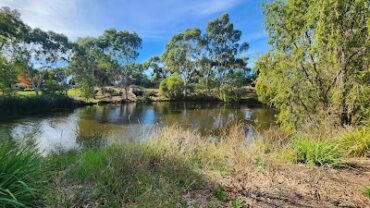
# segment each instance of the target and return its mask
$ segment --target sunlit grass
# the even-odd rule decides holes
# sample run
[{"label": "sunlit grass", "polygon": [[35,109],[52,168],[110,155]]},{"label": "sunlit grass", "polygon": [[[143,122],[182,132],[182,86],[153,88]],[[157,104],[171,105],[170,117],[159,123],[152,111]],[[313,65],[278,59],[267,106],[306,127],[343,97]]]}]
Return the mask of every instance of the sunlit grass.
[{"label": "sunlit grass", "polygon": [[[11,171],[10,165],[24,166],[32,174],[41,174],[32,178],[37,179],[45,174],[36,171],[42,171],[52,173],[48,184],[44,187],[52,187],[51,191],[41,198],[46,205],[53,207],[99,206],[112,207],[177,207],[190,206],[184,197],[188,193],[207,187],[210,198],[218,203],[228,203],[234,207],[240,207],[241,202],[222,187],[220,177],[232,177],[236,174],[246,171],[250,174],[264,174],[271,170],[273,164],[303,163],[310,165],[335,167],[341,164],[346,155],[342,155],[342,146],[337,144],[336,140],[307,138],[297,133],[292,134],[287,132],[270,131],[265,136],[259,135],[260,139],[246,143],[242,125],[236,125],[223,132],[219,139],[202,136],[195,131],[183,129],[178,126],[171,126],[163,128],[158,128],[149,141],[144,143],[128,143],[123,146],[119,145],[107,146],[83,146],[81,150],[53,153],[43,160],[36,155],[27,154],[28,157],[35,157],[35,165],[32,159],[24,160],[22,156],[18,157],[11,156],[12,160],[1,160],[0,163],[6,161],[6,171]],[[22,149],[15,147],[12,154],[13,147],[2,146],[2,155],[21,155]],[[13,192],[19,195],[24,187],[17,185]],[[363,194],[368,193],[368,189],[364,189]],[[269,142],[267,137],[274,138]],[[274,136],[272,132],[278,132]],[[32,169],[38,166],[38,170]]]},{"label": "sunlit grass", "polygon": [[337,166],[341,164],[341,159],[340,151],[338,145],[326,140],[320,139],[315,140],[307,138],[296,138],[292,143],[292,147],[296,153],[296,161],[302,163],[312,164],[322,166],[322,165]]},{"label": "sunlit grass", "polygon": [[68,96],[74,97],[75,96],[80,96],[81,94],[81,90],[76,88],[72,88],[67,91]]},{"label": "sunlit grass", "polygon": [[356,129],[348,130],[342,135],[340,136],[339,140],[341,148],[346,155],[350,157],[355,157],[370,156],[370,129],[368,128],[359,128],[361,129]]}]

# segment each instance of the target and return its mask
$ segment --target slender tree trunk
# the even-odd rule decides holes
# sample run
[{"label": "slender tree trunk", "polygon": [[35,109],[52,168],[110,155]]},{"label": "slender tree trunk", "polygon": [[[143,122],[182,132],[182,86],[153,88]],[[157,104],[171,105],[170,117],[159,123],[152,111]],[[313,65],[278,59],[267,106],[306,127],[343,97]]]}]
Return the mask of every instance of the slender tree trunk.
[{"label": "slender tree trunk", "polygon": [[187,97],[187,89],[188,83],[185,79],[184,84],[184,88],[183,93],[185,100]]},{"label": "slender tree trunk", "polygon": [[208,74],[206,78],[206,82],[205,85],[206,83],[206,87],[208,94],[210,92],[209,85],[209,79]]}]

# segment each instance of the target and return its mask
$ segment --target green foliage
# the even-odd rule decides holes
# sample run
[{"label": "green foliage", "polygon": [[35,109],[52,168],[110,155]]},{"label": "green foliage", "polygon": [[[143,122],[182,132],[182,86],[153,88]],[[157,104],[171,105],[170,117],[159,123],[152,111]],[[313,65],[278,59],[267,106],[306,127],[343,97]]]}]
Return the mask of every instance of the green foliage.
[{"label": "green foliage", "polygon": [[224,102],[239,102],[242,97],[242,89],[240,88],[233,87],[232,85],[226,84],[221,89],[221,97]]},{"label": "green foliage", "polygon": [[217,187],[219,188],[215,188],[212,193],[213,196],[220,201],[225,202],[226,202],[230,199],[228,199],[228,195],[225,192],[221,187]]},{"label": "green foliage", "polygon": [[17,68],[17,64],[11,63],[8,62],[5,58],[0,55],[0,90],[2,90],[4,94],[10,94],[10,93],[12,90],[12,85],[16,83],[16,77],[18,72]]},{"label": "green foliage", "polygon": [[363,195],[369,198],[370,198],[370,187],[365,187],[364,189],[363,187],[362,193]]},{"label": "green foliage", "polygon": [[320,166],[324,165],[333,166],[337,166],[341,164],[341,156],[340,151],[338,145],[326,140],[314,140],[306,138],[296,138],[292,143],[293,148],[296,153],[296,161],[300,163],[312,164]]},{"label": "green foliage", "polygon": [[345,132],[344,134],[340,136],[339,140],[341,149],[343,149],[345,155],[352,157],[355,157],[370,156],[370,129],[368,128],[362,127],[364,128],[361,128]]},{"label": "green foliage", "polygon": [[272,49],[258,59],[255,65],[258,76],[256,87],[260,100],[276,106],[279,110],[279,121],[289,128],[299,128],[307,122],[316,123],[318,128],[322,122],[331,122],[334,126],[339,124],[346,125],[357,124],[370,117],[369,107],[370,103],[368,96],[370,92],[369,78],[370,74],[369,65],[370,41],[366,22],[369,18],[369,6],[367,0],[339,0],[317,1],[293,0],[278,0],[266,4],[264,13],[266,17],[265,23]]},{"label": "green foliage", "polygon": [[[201,183],[200,176],[192,171],[186,162],[180,161],[175,157],[167,158],[167,154],[158,149],[137,144],[130,144],[125,146],[112,146],[99,149],[86,149],[81,152],[71,152],[59,155],[53,155],[49,161],[51,167],[58,171],[67,173],[65,180],[66,183],[79,184],[83,186],[85,190],[81,193],[76,192],[70,202],[72,204],[81,197],[85,200],[107,199],[96,202],[101,206],[109,206],[113,204],[139,205],[145,207],[149,207],[156,206],[161,203],[167,207],[182,202],[182,195],[192,188],[196,187]],[[78,195],[85,193],[87,195]]]},{"label": "green foliage", "polygon": [[[209,59],[211,60],[214,70],[215,75],[217,79],[220,90],[226,82],[227,77],[234,72],[239,70],[243,71],[246,67],[247,63],[247,58],[241,57],[241,53],[246,51],[249,47],[248,43],[241,41],[241,37],[242,33],[240,30],[236,30],[230,19],[228,14],[225,14],[220,17],[211,21],[207,24],[206,31],[206,47],[210,55]],[[232,79],[231,84],[235,84]]]},{"label": "green foliage", "polygon": [[0,207],[37,207],[41,206],[41,201],[42,195],[45,190],[46,183],[48,172],[41,166],[43,161],[36,151],[30,148],[20,147],[12,143],[0,143]]},{"label": "green foliage", "polygon": [[11,96],[7,97],[1,96],[0,99],[0,110],[1,108],[0,115],[3,115],[17,113],[36,113],[50,111],[55,111],[63,109],[69,109],[73,108],[76,104],[73,99],[66,96],[56,95],[58,96],[48,95],[41,96],[29,96],[21,97]]},{"label": "green foliage", "polygon": [[161,81],[159,89],[160,93],[161,94],[166,97],[171,98],[179,98],[181,95],[183,88],[184,83],[177,73],[172,74],[172,75]]},{"label": "green foliage", "polygon": [[243,201],[241,199],[237,198],[238,199],[234,199],[232,202],[232,207],[235,208],[243,208],[244,206],[243,205]]}]

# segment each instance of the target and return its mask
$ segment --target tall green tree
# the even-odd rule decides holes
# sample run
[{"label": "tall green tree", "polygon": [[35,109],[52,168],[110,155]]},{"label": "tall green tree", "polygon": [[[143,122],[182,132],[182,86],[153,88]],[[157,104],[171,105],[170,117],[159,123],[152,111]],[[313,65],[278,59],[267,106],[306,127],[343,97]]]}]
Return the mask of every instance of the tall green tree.
[{"label": "tall green tree", "polygon": [[261,100],[274,105],[280,110],[279,120],[289,127],[297,128],[307,122],[320,124],[324,120],[329,120],[335,124],[349,125],[358,123],[369,118],[370,110],[370,44],[369,27],[370,9],[368,0],[327,0],[323,1],[309,0],[277,0],[265,5],[264,13],[266,17],[265,25],[269,35],[269,42],[273,47],[257,61],[255,66],[259,74],[257,81],[257,91]]},{"label": "tall green tree", "polygon": [[73,77],[78,84],[80,89],[82,90],[82,95],[87,99],[95,96],[94,92],[94,88],[97,84],[98,80],[94,77],[99,64],[100,57],[102,56],[102,52],[98,44],[98,40],[95,38],[80,38],[75,42],[74,49],[74,54],[70,63],[68,67],[72,70]]},{"label": "tall green tree", "polygon": [[6,59],[0,55],[0,91],[1,89],[3,94],[8,94],[12,92],[12,87],[17,81],[17,76],[23,69],[23,67],[21,63],[15,62],[11,62]]},{"label": "tall green tree", "polygon": [[188,93],[188,88],[190,83],[196,74],[199,70],[200,64],[200,54],[202,46],[201,37],[201,31],[197,28],[192,29],[188,29],[183,33],[177,34],[172,37],[170,41],[166,45],[164,54],[162,55],[162,59],[166,65],[167,69],[174,73],[178,73],[182,79],[184,83],[184,87],[183,94],[185,98]]},{"label": "tall green tree", "polygon": [[21,43],[22,51],[22,59],[26,66],[27,74],[31,82],[36,95],[38,95],[46,74],[48,70],[55,68],[63,64],[67,64],[71,53],[72,46],[68,39],[65,35],[56,33],[51,31],[47,32],[43,31],[37,28],[29,31],[26,35],[25,40]]},{"label": "tall green tree", "polygon": [[241,41],[241,37],[242,33],[240,30],[236,30],[230,20],[228,14],[224,14],[219,18],[213,20],[209,22],[206,28],[206,33],[207,47],[215,74],[218,81],[220,92],[225,83],[227,76],[231,73],[238,68],[242,68],[246,67],[246,61],[244,66],[239,66],[242,62],[242,53],[246,51],[249,47],[248,43]]},{"label": "tall green tree", "polygon": [[27,34],[30,29],[28,26],[24,24],[22,20],[20,18],[20,13],[16,10],[11,10],[10,8],[6,7],[2,7],[0,10],[0,52],[2,52],[4,56],[5,55],[12,55],[12,53],[14,53],[17,48],[17,44],[22,40],[25,38],[25,34]]},{"label": "tall green tree", "polygon": [[114,29],[110,29],[105,31],[103,35],[99,38],[101,46],[106,54],[110,56],[112,61],[114,61],[118,66],[117,75],[118,81],[123,88],[125,93],[122,94],[124,100],[128,100],[128,87],[130,83],[130,78],[132,74],[132,67],[130,67],[135,61],[139,55],[138,51],[141,47],[142,41],[140,37],[135,33],[131,33],[127,31],[118,31]]}]

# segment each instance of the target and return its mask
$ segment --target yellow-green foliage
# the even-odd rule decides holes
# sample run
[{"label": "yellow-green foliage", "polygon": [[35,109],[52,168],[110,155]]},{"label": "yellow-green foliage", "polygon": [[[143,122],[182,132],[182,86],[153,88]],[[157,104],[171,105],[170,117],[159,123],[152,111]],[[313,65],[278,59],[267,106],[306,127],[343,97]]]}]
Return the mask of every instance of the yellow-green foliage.
[{"label": "yellow-green foliage", "polygon": [[[269,1],[264,5],[265,23],[272,49],[257,59],[254,69],[259,73],[256,82],[256,89],[260,100],[272,104],[279,109],[278,120],[288,128],[300,129],[305,126],[306,122],[317,123],[319,127],[322,122],[330,122],[334,124],[356,125],[370,118],[369,108],[370,102],[369,95],[370,91],[369,78],[370,73],[368,64],[370,51],[370,44],[368,31],[369,7],[369,0],[349,0],[343,1],[335,0],[317,1],[295,0],[282,0],[278,1]],[[343,28],[343,23],[351,26]]]},{"label": "yellow-green foliage", "polygon": [[184,83],[183,82],[179,75],[176,73],[172,74],[172,75],[161,81],[159,89],[161,95],[162,95],[169,98],[175,98],[181,96],[181,92],[183,88]]},{"label": "yellow-green foliage", "polygon": [[339,140],[340,142],[340,146],[346,156],[353,157],[370,156],[370,128],[361,128],[359,129],[349,130],[344,133],[344,134],[340,136]]},{"label": "yellow-green foliage", "polygon": [[302,163],[318,165],[320,166],[325,165],[332,166],[336,166],[341,164],[341,155],[339,150],[339,146],[327,140],[319,139],[320,140],[315,140],[307,138],[297,138],[292,141],[292,146],[296,154],[296,161]]}]

